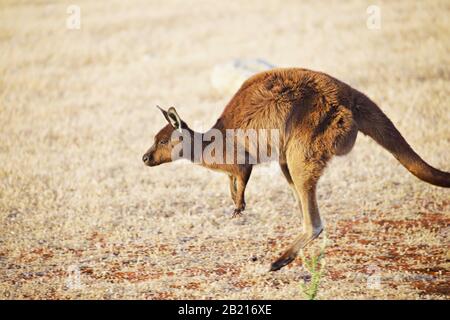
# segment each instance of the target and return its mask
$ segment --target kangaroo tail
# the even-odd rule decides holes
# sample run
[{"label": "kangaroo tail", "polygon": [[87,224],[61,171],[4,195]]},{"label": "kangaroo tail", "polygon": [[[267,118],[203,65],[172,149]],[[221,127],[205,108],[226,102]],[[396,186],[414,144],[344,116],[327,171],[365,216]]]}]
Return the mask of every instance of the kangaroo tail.
[{"label": "kangaroo tail", "polygon": [[358,130],[374,139],[380,145],[389,151],[407,170],[420,179],[433,185],[450,188],[450,173],[438,170],[427,163],[412,149],[394,125],[375,103],[362,93],[358,92],[353,110],[354,118],[358,126]]}]

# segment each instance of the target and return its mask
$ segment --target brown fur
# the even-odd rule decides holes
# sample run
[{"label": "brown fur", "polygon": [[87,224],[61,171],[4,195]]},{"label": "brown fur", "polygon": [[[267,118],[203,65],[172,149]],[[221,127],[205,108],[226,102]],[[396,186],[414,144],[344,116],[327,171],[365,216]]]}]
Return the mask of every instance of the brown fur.
[{"label": "brown fur", "polygon": [[[280,129],[280,166],[302,209],[303,221],[303,230],[286,252],[272,264],[271,270],[277,270],[291,262],[296,256],[298,251],[319,235],[322,230],[322,226],[315,194],[317,183],[328,161],[335,155],[344,155],[351,151],[356,139],[358,130],[368,135],[389,151],[412,173],[424,181],[443,187],[450,187],[450,174],[433,168],[421,159],[411,148],[389,119],[384,114],[375,103],[363,94],[340,81],[326,74],[298,68],[276,69],[258,74],[245,81],[241,87],[228,104],[212,129],[217,129],[223,132],[227,129]],[[252,165],[200,163],[208,168],[226,172],[230,178],[230,191],[236,207],[233,216],[239,215],[245,208],[245,188],[251,173]],[[147,165],[155,165],[170,161],[170,152],[174,145],[170,143],[162,145],[158,142],[168,140],[174,128],[168,124],[156,137],[154,146],[143,157],[151,157],[152,161],[144,159]],[[179,120],[181,128],[193,132],[185,123]],[[173,109],[172,119],[179,117]],[[170,121],[166,112],[165,117]]]}]

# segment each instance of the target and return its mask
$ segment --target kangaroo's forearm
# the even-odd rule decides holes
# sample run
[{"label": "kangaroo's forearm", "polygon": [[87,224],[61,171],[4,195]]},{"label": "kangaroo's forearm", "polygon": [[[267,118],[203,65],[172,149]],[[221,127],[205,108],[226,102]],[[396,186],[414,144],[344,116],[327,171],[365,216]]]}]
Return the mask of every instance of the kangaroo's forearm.
[{"label": "kangaroo's forearm", "polygon": [[246,182],[241,178],[243,177],[236,177],[234,181],[235,189],[236,191],[235,196],[235,200],[236,208],[240,210],[245,210],[246,203],[245,202],[245,194]]}]

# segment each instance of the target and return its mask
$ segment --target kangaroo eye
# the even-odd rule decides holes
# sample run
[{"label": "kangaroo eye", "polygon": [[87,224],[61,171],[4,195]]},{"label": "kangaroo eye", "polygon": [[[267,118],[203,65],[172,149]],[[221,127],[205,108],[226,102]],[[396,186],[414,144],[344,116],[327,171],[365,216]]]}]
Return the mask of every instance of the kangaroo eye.
[{"label": "kangaroo eye", "polygon": [[168,142],[168,140],[161,140],[159,143],[159,144],[164,145],[166,145]]}]

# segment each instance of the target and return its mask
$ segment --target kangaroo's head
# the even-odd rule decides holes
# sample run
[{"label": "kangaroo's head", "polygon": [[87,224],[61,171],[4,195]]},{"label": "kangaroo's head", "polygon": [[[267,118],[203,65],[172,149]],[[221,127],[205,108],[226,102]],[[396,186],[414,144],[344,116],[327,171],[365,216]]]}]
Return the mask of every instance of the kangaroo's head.
[{"label": "kangaroo's head", "polygon": [[155,136],[153,145],[144,154],[142,159],[146,166],[156,166],[165,163],[173,161],[172,156],[172,151],[177,144],[182,143],[179,139],[172,139],[173,134],[175,130],[181,131],[185,129],[190,130],[184,121],[181,120],[175,109],[176,108],[171,107],[166,111],[157,106],[161,111],[168,122],[168,124],[161,129]]}]

